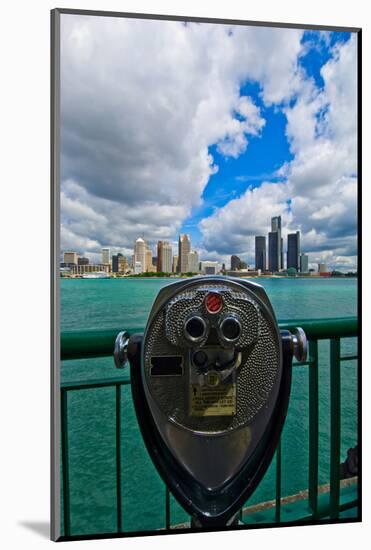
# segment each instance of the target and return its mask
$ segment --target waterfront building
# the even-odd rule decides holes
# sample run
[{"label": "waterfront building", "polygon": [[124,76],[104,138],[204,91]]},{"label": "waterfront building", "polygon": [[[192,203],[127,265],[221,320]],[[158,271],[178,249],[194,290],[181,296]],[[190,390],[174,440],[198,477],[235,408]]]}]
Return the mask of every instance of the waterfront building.
[{"label": "waterfront building", "polygon": [[301,255],[300,253],[300,272],[303,273],[308,273],[309,271],[309,259],[308,255],[302,253]]},{"label": "waterfront building", "polygon": [[157,250],[157,272],[161,272],[170,273],[172,270],[172,247],[170,243],[166,241],[158,241]]},{"label": "waterfront building", "polygon": [[128,265],[127,258],[120,253],[116,254],[118,255],[113,255],[112,258],[112,272],[117,273],[124,273],[128,270]]},{"label": "waterfront building", "polygon": [[197,251],[194,250],[189,253],[188,258],[188,264],[189,272],[195,273],[199,273],[199,256]]},{"label": "waterfront building", "polygon": [[178,269],[178,255],[174,255],[173,257],[172,266],[172,271],[173,273],[177,273]]},{"label": "waterfront building", "polygon": [[319,263],[318,266],[318,272],[321,273],[326,273],[328,272],[328,268],[326,263]]},{"label": "waterfront building", "polygon": [[109,265],[110,263],[110,248],[102,248],[101,251],[102,261],[101,263],[105,265]]},{"label": "waterfront building", "polygon": [[276,216],[271,218],[271,228],[272,232],[274,232],[281,231],[282,227],[282,223],[281,216]]},{"label": "waterfront building", "polygon": [[72,273],[76,275],[82,275],[88,273],[90,273],[103,272],[107,274],[110,273],[110,266],[105,264],[88,264],[86,265],[76,265],[72,267]]},{"label": "waterfront building", "polygon": [[201,261],[201,272],[206,275],[214,275],[218,273],[218,271],[220,271],[219,267],[219,263],[216,261]]},{"label": "waterfront building", "polygon": [[67,266],[71,265],[69,266],[77,265],[78,263],[78,256],[76,252],[66,251],[68,252],[64,252],[64,258],[63,263]]},{"label": "waterfront building", "polygon": [[141,274],[143,271],[142,264],[141,262],[136,260],[133,266],[134,274]]},{"label": "waterfront building", "polygon": [[268,237],[268,267],[269,271],[274,272],[278,272],[280,269],[280,257],[279,244],[280,240],[278,232],[269,232]]},{"label": "waterfront building", "polygon": [[261,269],[259,270],[265,271],[266,269],[266,237],[264,236],[255,236],[255,268],[256,270]]},{"label": "waterfront building", "polygon": [[183,273],[189,272],[188,257],[191,250],[191,242],[188,234],[179,235],[178,254],[178,272]]},{"label": "waterfront building", "polygon": [[136,264],[140,262],[140,269],[141,269],[140,273],[146,271],[146,253],[147,247],[145,242],[143,238],[140,237],[136,239],[134,246],[133,268],[135,273],[137,268]]},{"label": "waterfront building", "polygon": [[146,244],[145,259],[145,267],[144,271],[147,272],[151,272],[155,271],[155,269],[152,263],[152,252],[150,248]]},{"label": "waterfront building", "polygon": [[[283,240],[281,234],[282,227],[282,223],[281,216],[276,216],[271,218],[271,233],[268,235],[275,234],[277,235],[268,238],[272,239],[268,242],[268,267],[270,271],[280,271],[283,267]],[[275,269],[271,269],[271,266],[275,267]]]},{"label": "waterfront building", "polygon": [[89,259],[85,257],[78,257],[77,261],[78,265],[89,265]]},{"label": "waterfront building", "polygon": [[287,269],[295,268],[298,273],[300,268],[300,264],[299,260],[300,256],[300,230],[295,233],[288,234],[287,243]]}]

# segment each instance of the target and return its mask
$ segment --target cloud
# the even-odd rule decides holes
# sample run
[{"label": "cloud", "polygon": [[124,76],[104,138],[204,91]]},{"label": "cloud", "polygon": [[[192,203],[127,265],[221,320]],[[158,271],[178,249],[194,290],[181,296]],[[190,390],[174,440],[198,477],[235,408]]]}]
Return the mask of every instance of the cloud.
[{"label": "cloud", "polygon": [[253,262],[253,235],[268,233],[271,215],[282,215],[286,232],[300,229],[302,233],[302,249],[310,254],[314,261],[322,259],[332,262],[333,266],[355,267],[357,250],[356,236],[357,232],[357,86],[356,37],[352,36],[348,42],[334,46],[331,59],[320,70],[325,85],[318,90],[313,79],[307,77],[304,71],[297,73],[292,101],[282,106],[287,119],[286,133],[294,159],[284,165],[276,172],[286,179],[278,183],[266,183],[255,189],[249,189],[240,197],[231,201],[200,223],[205,246],[223,253],[240,253]]},{"label": "cloud", "polygon": [[203,234],[203,245],[208,249],[215,250],[221,254],[229,254],[234,253],[248,255],[251,261],[254,249],[254,236],[268,234],[271,216],[282,215],[286,220],[290,217],[289,209],[287,201],[291,195],[287,184],[276,184],[264,183],[258,188],[249,188],[242,196],[227,203],[225,207],[217,209],[213,215],[200,221],[200,228]]},{"label": "cloud", "polygon": [[298,86],[298,57],[301,50],[302,30],[201,24],[69,15],[63,15],[61,26],[61,90],[62,248],[77,248],[82,251],[103,246],[131,247],[135,237],[140,233],[153,242],[159,238],[173,238],[181,223],[201,201],[201,196],[210,178],[218,169],[208,149],[213,144],[224,157],[236,158],[245,152],[250,139],[260,136],[265,121],[259,107],[250,96],[240,94],[241,85],[248,81],[259,81],[263,101],[267,104],[285,102]]}]

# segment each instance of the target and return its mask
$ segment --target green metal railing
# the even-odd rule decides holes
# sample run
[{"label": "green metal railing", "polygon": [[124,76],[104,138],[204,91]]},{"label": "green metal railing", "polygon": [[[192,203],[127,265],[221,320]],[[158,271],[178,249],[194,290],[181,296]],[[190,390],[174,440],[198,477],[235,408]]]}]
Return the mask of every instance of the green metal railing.
[{"label": "green metal railing", "polygon": [[[280,328],[289,330],[299,326],[303,328],[309,341],[309,354],[308,361],[299,364],[308,366],[309,397],[309,457],[308,480],[308,498],[309,512],[302,516],[303,520],[324,518],[338,519],[341,512],[357,506],[358,498],[342,498],[340,487],[340,435],[341,373],[340,364],[345,361],[357,361],[358,354],[341,356],[340,349],[341,337],[358,337],[358,321],[354,316],[344,318],[304,320],[306,319],[279,321]],[[116,504],[117,514],[117,532],[122,533],[121,456],[121,394],[122,386],[130,384],[129,380],[118,377],[114,378],[61,383],[61,450],[62,468],[64,537],[71,537],[69,462],[68,433],[68,393],[96,388],[115,387]],[[318,453],[319,449],[319,363],[318,340],[330,340],[330,472],[329,499],[325,503],[318,493],[319,467]],[[116,335],[122,328],[106,330],[69,331],[61,333],[61,360],[67,360],[112,356]],[[281,489],[281,442],[276,451],[275,523],[280,523],[282,506]],[[169,492],[166,488],[165,499],[165,528],[169,529],[171,524]],[[130,334],[143,331],[139,328],[130,330]]]}]

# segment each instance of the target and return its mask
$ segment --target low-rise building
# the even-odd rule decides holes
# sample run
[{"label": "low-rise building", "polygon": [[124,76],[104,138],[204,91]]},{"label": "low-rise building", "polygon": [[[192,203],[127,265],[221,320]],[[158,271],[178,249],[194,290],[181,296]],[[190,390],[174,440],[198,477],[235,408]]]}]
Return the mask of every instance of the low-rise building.
[{"label": "low-rise building", "polygon": [[220,270],[219,262],[215,261],[201,261],[201,273],[207,275],[213,275],[217,274]]},{"label": "low-rise building", "polygon": [[71,265],[69,266],[77,265],[78,263],[78,256],[76,252],[66,251],[65,253],[64,251],[63,263],[66,265]]},{"label": "low-rise building", "polygon": [[87,265],[78,265],[74,266],[71,268],[71,272],[76,275],[81,275],[87,273],[101,272],[110,273],[111,269],[109,265],[103,264],[89,264]]}]

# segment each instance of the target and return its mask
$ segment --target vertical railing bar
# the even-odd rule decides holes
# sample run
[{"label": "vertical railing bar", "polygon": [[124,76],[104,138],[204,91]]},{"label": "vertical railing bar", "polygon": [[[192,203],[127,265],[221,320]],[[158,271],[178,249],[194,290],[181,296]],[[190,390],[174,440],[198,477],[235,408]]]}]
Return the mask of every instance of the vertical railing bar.
[{"label": "vertical railing bar", "polygon": [[277,446],[276,455],[276,488],[275,509],[275,522],[280,524],[281,518],[281,438]]},{"label": "vertical railing bar", "polygon": [[315,518],[317,514],[318,504],[318,453],[319,431],[319,412],[318,359],[318,340],[311,340],[309,343],[309,355],[310,359],[309,374],[309,464],[308,495],[309,505]]},{"label": "vertical railing bar", "polygon": [[170,492],[168,488],[166,486],[165,495],[165,510],[166,518],[165,516],[166,526],[166,530],[170,530]]},{"label": "vertical railing bar", "polygon": [[117,512],[117,531],[119,534],[122,530],[122,513],[121,490],[121,385],[116,383],[116,391],[115,395],[116,405],[116,490]]},{"label": "vertical railing bar", "polygon": [[340,338],[333,338],[330,342],[330,414],[331,436],[330,459],[330,519],[337,519],[339,516],[340,471],[340,416],[341,412],[340,401]]},{"label": "vertical railing bar", "polygon": [[70,508],[70,494],[69,471],[69,460],[68,437],[68,408],[67,391],[61,391],[61,443],[62,465],[63,500],[64,524],[64,536],[68,537],[71,533]]}]

